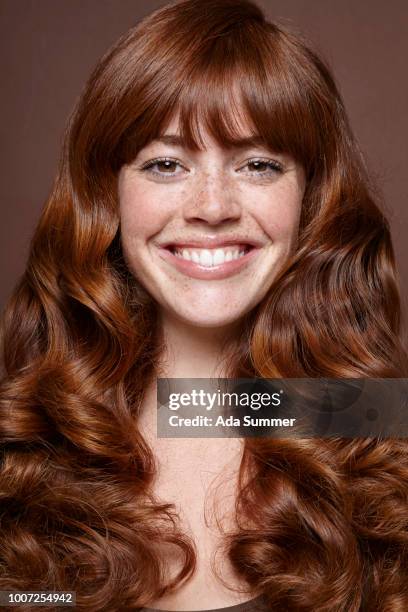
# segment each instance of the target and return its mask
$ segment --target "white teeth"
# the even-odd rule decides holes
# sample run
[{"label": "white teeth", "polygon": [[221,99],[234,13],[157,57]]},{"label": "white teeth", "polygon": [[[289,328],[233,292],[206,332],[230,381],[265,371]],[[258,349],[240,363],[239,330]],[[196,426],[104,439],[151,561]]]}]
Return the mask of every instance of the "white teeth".
[{"label": "white teeth", "polygon": [[221,249],[216,249],[213,255],[213,265],[219,265],[225,262],[225,254],[223,250]]},{"label": "white teeth", "polygon": [[199,254],[200,258],[200,264],[204,266],[212,266],[213,264],[213,260],[211,252],[209,250],[203,249],[205,250],[201,250]]},{"label": "white teeth", "polygon": [[222,264],[239,258],[245,255],[246,253],[245,249],[240,249],[236,247],[226,247],[224,248],[218,248],[213,250],[207,249],[189,249],[185,248],[181,249],[175,249],[174,254],[177,256],[187,260],[192,261],[206,267],[218,266]]}]

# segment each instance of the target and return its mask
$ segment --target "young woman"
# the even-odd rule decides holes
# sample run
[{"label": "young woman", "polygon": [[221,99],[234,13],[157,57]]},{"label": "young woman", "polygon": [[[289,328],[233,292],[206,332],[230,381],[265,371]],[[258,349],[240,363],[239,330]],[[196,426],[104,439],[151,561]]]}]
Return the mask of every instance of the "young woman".
[{"label": "young woman", "polygon": [[77,610],[266,610],[363,612],[408,610],[408,445],[405,439],[158,439],[156,431],[156,377],[271,377],[396,378],[408,375],[407,357],[399,340],[400,305],[388,222],[375,202],[334,81],[325,64],[297,37],[265,19],[257,5],[243,0],[186,0],[155,11],[119,40],[96,67],[71,120],[56,184],[33,237],[27,267],[6,308],[3,319],[4,376],[1,384],[0,422],[2,453],[0,477],[1,509],[0,590],[76,591]]}]

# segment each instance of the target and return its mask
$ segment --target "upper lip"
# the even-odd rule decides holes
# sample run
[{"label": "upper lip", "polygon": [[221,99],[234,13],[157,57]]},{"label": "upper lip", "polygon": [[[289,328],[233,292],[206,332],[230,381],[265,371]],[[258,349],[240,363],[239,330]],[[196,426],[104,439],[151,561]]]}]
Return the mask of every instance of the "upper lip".
[{"label": "upper lip", "polygon": [[249,239],[245,237],[240,238],[214,237],[205,237],[200,239],[171,240],[159,245],[163,248],[177,247],[180,248],[205,248],[210,249],[235,245],[248,245],[254,247],[259,247],[263,245],[260,242],[256,240]]}]

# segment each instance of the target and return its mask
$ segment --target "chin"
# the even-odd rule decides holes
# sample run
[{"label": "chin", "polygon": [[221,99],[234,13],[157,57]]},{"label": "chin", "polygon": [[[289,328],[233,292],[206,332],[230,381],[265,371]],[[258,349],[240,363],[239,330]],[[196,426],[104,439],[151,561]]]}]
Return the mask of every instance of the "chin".
[{"label": "chin", "polygon": [[212,312],[207,311],[202,313],[202,314],[196,311],[193,313],[187,313],[185,312],[172,310],[172,314],[180,321],[189,326],[200,328],[220,328],[231,325],[239,321],[244,315],[246,311],[226,313],[220,309],[214,307]]}]

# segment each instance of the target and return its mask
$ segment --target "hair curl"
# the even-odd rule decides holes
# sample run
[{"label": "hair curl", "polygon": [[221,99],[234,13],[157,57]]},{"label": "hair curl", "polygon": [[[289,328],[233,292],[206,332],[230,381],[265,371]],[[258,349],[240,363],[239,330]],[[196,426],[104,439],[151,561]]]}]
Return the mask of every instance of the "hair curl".
[{"label": "hair curl", "polygon": [[[5,308],[2,323],[4,373],[0,386],[1,500],[0,589],[76,590],[78,610],[135,610],[181,584],[195,569],[194,545],[181,531],[173,505],[158,503],[151,491],[156,469],[154,457],[136,424],[147,384],[156,376],[161,347],[155,303],[130,273],[122,257],[116,183],[118,171],[151,139],[161,134],[177,110],[182,134],[193,149],[202,146],[200,128],[204,125],[221,144],[232,143],[239,136],[235,119],[240,110],[269,147],[291,154],[305,169],[307,180],[297,250],[276,277],[266,297],[246,318],[230,370],[230,376],[293,377],[406,377],[408,360],[400,341],[400,301],[389,225],[374,196],[331,72],[300,37],[266,20],[257,5],[243,0],[186,0],[155,11],[122,37],[97,65],[71,119],[56,182],[32,239],[26,268]],[[272,609],[315,612],[338,611],[406,611],[408,607],[408,445],[405,439],[247,439],[240,471],[240,484],[236,507],[237,530],[226,537],[230,559],[253,593],[265,593]],[[165,544],[179,560],[179,574],[169,578],[160,552]]]}]

